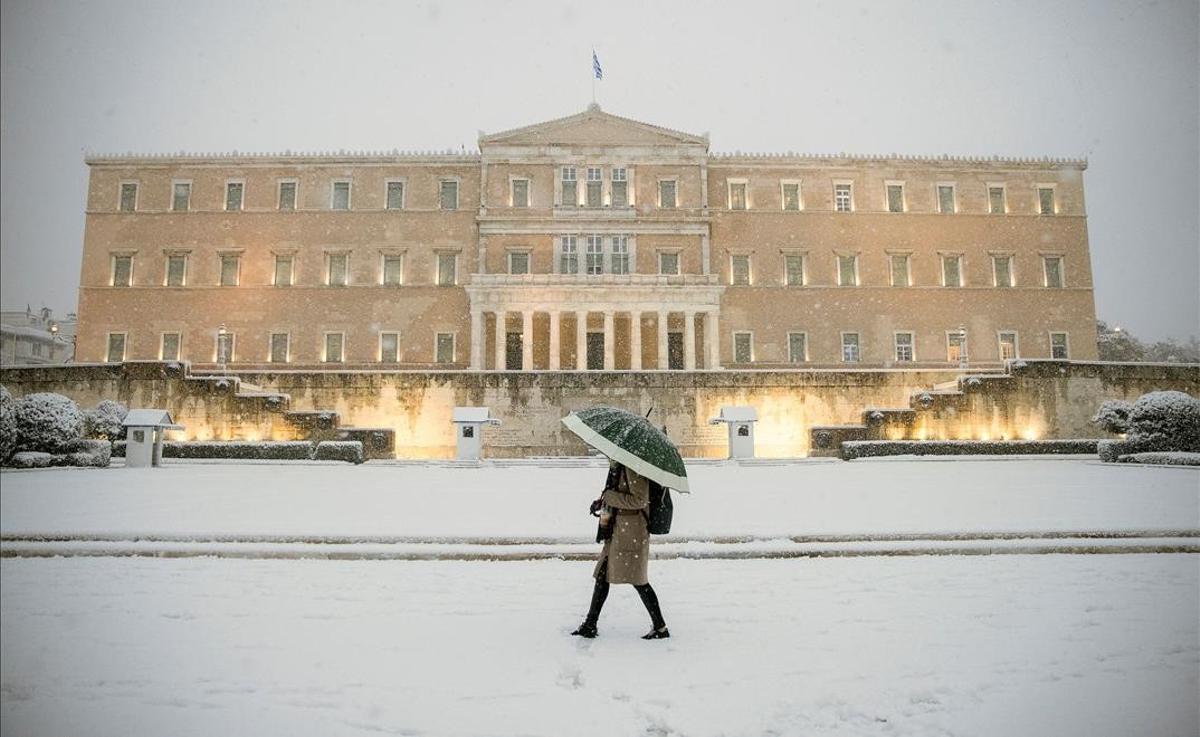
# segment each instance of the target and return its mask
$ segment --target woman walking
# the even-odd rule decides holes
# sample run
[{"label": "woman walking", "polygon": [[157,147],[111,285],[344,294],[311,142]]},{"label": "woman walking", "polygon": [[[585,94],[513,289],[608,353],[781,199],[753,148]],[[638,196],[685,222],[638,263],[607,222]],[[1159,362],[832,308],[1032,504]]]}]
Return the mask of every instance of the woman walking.
[{"label": "woman walking", "polygon": [[652,619],[652,630],[641,638],[649,640],[669,638],[670,634],[663,617],[657,596],[648,579],[649,542],[648,519],[650,495],[649,480],[622,464],[612,461],[603,493],[591,506],[591,511],[601,518],[596,540],[604,543],[594,570],[595,583],[590,607],[585,620],[571,635],[594,639],[598,633],[598,620],[611,584],[633,584]]}]

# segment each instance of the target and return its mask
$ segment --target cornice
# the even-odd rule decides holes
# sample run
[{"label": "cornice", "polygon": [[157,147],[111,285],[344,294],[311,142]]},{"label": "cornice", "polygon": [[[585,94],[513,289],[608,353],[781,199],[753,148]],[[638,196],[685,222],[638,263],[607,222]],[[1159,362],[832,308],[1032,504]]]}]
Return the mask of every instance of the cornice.
[{"label": "cornice", "polygon": [[715,152],[709,155],[709,165],[714,167],[731,166],[799,166],[808,165],[825,167],[836,166],[856,167],[865,164],[871,164],[901,167],[917,165],[953,169],[965,166],[1001,169],[1070,169],[1085,170],[1089,164],[1086,158],[1051,157],[1004,157],[996,155],[989,157],[974,156],[887,154],[855,154],[849,153],[825,154],[785,152],[774,153],[736,152]]}]

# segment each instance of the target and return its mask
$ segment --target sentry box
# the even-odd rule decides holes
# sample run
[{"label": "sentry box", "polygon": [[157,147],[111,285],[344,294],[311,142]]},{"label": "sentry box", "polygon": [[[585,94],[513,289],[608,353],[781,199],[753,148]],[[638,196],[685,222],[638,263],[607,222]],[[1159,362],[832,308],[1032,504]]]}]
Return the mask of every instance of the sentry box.
[{"label": "sentry box", "polygon": [[460,460],[480,460],[482,453],[482,426],[487,425],[501,425],[501,420],[489,417],[489,409],[485,407],[454,407],[452,421],[456,425],[457,447],[456,458]]},{"label": "sentry box", "polygon": [[174,423],[166,410],[158,409],[135,409],[129,411],[122,423],[126,430],[126,467],[148,467],[161,465],[162,449],[166,430],[184,430],[183,426]]},{"label": "sentry box", "polygon": [[757,421],[757,413],[753,407],[737,406],[726,406],[721,408],[720,416],[710,420],[709,424],[715,425],[725,423],[728,430],[728,438],[729,458],[755,458],[754,441],[754,425]]}]

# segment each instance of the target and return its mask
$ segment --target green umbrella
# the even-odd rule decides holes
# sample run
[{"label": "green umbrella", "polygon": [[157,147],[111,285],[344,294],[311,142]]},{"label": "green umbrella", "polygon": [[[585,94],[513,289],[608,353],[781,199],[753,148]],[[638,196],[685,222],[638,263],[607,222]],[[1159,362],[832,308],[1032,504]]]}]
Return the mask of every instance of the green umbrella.
[{"label": "green umbrella", "polygon": [[612,407],[595,407],[573,413],[562,419],[563,424],[596,450],[647,478],[654,480],[665,487],[685,492],[689,491],[684,462],[678,450],[665,434],[640,415]]}]

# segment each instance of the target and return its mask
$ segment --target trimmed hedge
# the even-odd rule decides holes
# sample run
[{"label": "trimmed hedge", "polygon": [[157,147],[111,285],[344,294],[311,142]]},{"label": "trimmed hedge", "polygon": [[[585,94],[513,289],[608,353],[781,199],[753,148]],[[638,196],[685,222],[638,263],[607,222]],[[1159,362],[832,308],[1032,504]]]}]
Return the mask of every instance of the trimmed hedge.
[{"label": "trimmed hedge", "polygon": [[1118,458],[1118,462],[1153,465],[1190,466],[1200,466],[1200,453],[1182,452],[1146,452],[1123,455]]},{"label": "trimmed hedge", "polygon": [[319,441],[316,446],[312,456],[314,460],[343,461],[358,464],[364,463],[364,451],[362,441]]},{"label": "trimmed hedge", "polygon": [[49,453],[37,451],[23,451],[14,455],[7,465],[17,468],[84,467],[104,468],[110,466],[111,446],[107,441],[79,439],[66,444],[59,453]]},{"label": "trimmed hedge", "polygon": [[1098,441],[1093,439],[1069,439],[1065,440],[1017,440],[1007,441],[951,440],[923,441],[915,440],[883,441],[847,441],[842,443],[840,455],[844,460],[903,455],[925,456],[930,455],[946,456],[951,455],[1027,455],[1042,454],[1055,455],[1096,454]]},{"label": "trimmed hedge", "polygon": [[1170,443],[1160,440],[1112,439],[1098,441],[1097,453],[1101,461],[1108,462],[1117,462],[1121,456],[1152,452],[1165,452],[1173,450]]}]

